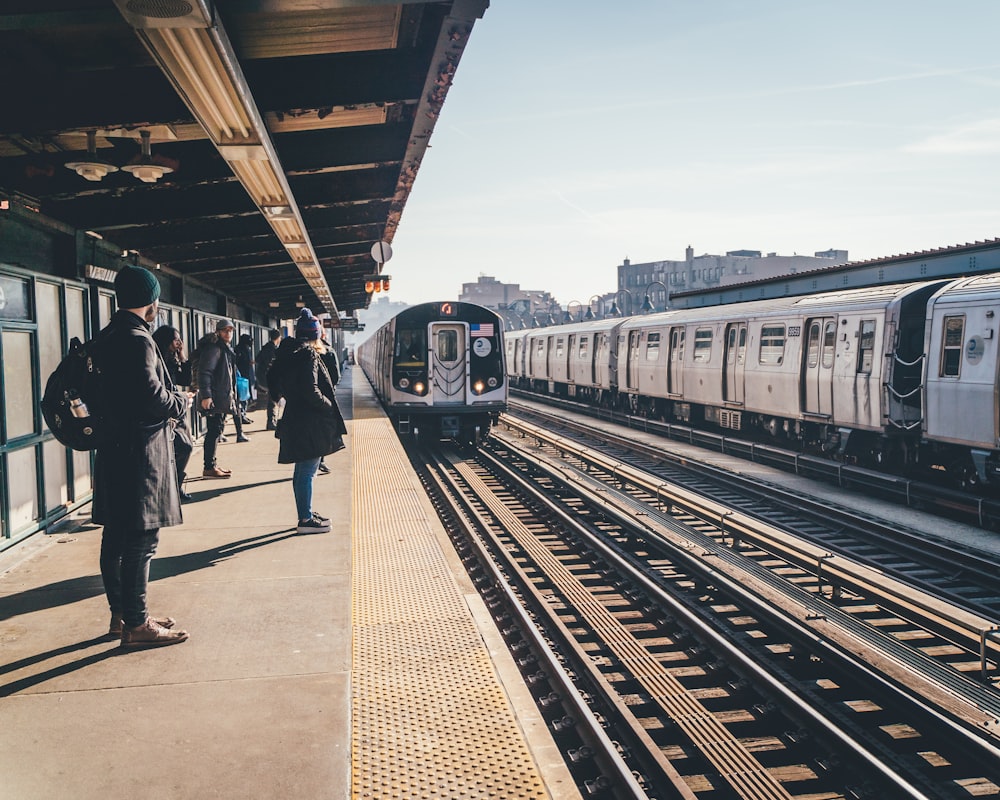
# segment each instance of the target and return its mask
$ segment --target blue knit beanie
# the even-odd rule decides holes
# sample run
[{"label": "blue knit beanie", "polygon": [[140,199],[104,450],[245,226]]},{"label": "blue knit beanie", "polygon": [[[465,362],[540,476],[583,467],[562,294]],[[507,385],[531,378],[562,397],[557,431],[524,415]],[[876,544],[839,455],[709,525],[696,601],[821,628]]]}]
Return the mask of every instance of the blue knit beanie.
[{"label": "blue knit beanie", "polygon": [[118,307],[125,309],[131,309],[144,307],[150,305],[160,297],[161,289],[160,284],[155,275],[143,267],[129,265],[122,268],[118,273],[114,282]]},{"label": "blue knit beanie", "polygon": [[316,318],[308,308],[303,308],[296,322],[295,329],[296,338],[304,340],[319,340],[321,333],[321,325],[320,320]]}]

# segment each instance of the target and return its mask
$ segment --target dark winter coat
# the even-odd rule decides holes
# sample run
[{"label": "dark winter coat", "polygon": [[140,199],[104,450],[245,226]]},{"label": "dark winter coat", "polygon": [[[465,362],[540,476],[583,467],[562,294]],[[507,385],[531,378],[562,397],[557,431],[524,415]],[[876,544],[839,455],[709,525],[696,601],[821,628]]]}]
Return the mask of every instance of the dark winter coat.
[{"label": "dark winter coat", "polygon": [[247,333],[240,336],[239,344],[234,348],[236,365],[240,375],[248,380],[251,387],[255,386],[256,382],[255,369],[255,364],[252,349],[252,339]]},{"label": "dark winter coat", "polygon": [[[198,346],[197,386],[198,390],[196,401],[199,411],[204,414],[229,414],[236,408],[235,385],[236,370],[235,355],[229,345],[216,334],[204,336]],[[202,408],[201,403],[205,399],[213,399],[213,408],[206,410]]]},{"label": "dark winter coat", "polygon": [[147,324],[133,313],[120,309],[102,333],[101,366],[101,396],[105,411],[106,438],[96,452],[92,517],[94,523],[120,526],[135,530],[145,530],[181,524],[182,518],[173,448],[174,422],[182,417],[187,407],[187,396],[174,386]]},{"label": "dark winter coat", "polygon": [[272,341],[268,341],[259,351],[256,358],[256,379],[257,386],[265,390],[268,388],[267,377],[268,371],[277,351],[277,347]]},{"label": "dark winter coat", "polygon": [[293,463],[319,458],[340,449],[343,445],[341,438],[348,431],[335,399],[333,384],[319,354],[310,344],[296,341],[294,349],[288,348],[278,357],[287,361],[281,365],[282,375],[281,383],[285,406],[279,424],[279,463]]}]

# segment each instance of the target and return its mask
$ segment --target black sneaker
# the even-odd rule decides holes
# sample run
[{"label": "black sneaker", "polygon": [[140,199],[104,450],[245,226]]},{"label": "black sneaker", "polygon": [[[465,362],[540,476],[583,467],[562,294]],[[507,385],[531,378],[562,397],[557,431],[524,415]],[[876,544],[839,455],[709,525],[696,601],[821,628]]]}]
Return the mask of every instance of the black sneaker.
[{"label": "black sneaker", "polygon": [[330,518],[325,517],[313,511],[312,518],[324,523],[330,523]]},{"label": "black sneaker", "polygon": [[320,533],[329,532],[331,528],[329,520],[325,520],[317,519],[315,516],[308,520],[298,522],[297,529],[297,533]]},{"label": "black sneaker", "polygon": [[323,473],[321,474],[326,474],[330,473],[330,469],[325,463],[321,463],[318,467],[318,472]]}]

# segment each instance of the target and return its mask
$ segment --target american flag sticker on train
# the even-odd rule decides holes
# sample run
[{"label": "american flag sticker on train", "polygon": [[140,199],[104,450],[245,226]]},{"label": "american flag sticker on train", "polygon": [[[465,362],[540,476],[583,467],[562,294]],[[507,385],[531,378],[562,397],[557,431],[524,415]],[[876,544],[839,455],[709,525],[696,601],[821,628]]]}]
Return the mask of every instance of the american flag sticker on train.
[{"label": "american flag sticker on train", "polygon": [[494,336],[494,325],[491,323],[470,323],[470,336]]}]

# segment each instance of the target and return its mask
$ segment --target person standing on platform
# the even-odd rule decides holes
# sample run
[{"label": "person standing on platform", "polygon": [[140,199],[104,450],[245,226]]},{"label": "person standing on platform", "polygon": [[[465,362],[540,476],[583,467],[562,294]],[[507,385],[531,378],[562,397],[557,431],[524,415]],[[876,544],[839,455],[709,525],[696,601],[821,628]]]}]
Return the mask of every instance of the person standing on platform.
[{"label": "person standing on platform", "polygon": [[268,388],[267,379],[268,371],[277,351],[279,343],[282,338],[282,332],[278,329],[272,329],[269,333],[269,340],[258,353],[256,359],[256,379],[259,404],[266,404],[266,430],[275,430],[276,399],[271,394]]},{"label": "person standing on platform", "polygon": [[[331,381],[334,387],[338,384],[341,376],[340,366],[335,352],[329,346],[324,336],[320,338],[323,349],[320,356],[330,376]],[[328,474],[330,470],[329,466],[325,464],[325,459],[321,458],[318,467],[318,472],[324,474]]]},{"label": "person standing on platform", "polygon": [[239,415],[242,425],[251,424],[252,420],[247,415],[248,405],[253,399],[253,393],[256,387],[255,368],[252,345],[252,337],[248,334],[242,334],[237,345],[234,349],[236,364],[239,373],[243,378],[247,379],[251,394],[249,400],[238,400],[238,414],[234,414],[234,418]]},{"label": "person standing on platform", "polygon": [[[171,326],[165,325],[156,329],[152,335],[163,358],[170,376],[176,387],[185,389],[192,383],[191,362],[184,357],[184,346],[178,330]],[[190,501],[193,497],[184,491],[183,485],[186,475],[186,468],[193,450],[193,440],[187,422],[186,414],[175,423],[173,443],[178,481],[179,495],[182,502]],[[186,390],[188,398],[193,399],[194,393]]]},{"label": "person standing on platform", "polygon": [[185,630],[172,630],[174,622],[171,618],[154,619],[148,615],[146,595],[150,562],[157,549],[159,529],[182,523],[173,447],[174,421],[181,419],[191,403],[185,393],[176,389],[151,334],[150,323],[156,319],[159,308],[160,284],[152,272],[137,266],[125,266],[117,275],[115,287],[119,309],[102,332],[99,356],[100,386],[106,433],[96,452],[92,512],[93,522],[104,525],[100,560],[101,574],[112,615],[108,635],[119,636],[124,650],[181,643],[189,637]]},{"label": "person standing on platform", "polygon": [[343,437],[347,430],[335,398],[333,382],[321,357],[321,322],[305,307],[296,321],[294,345],[283,346],[269,369],[268,386],[285,400],[285,407],[277,429],[279,444],[278,463],[294,463],[292,484],[298,518],[297,533],[322,533],[330,530],[330,520],[312,511],[313,480],[321,458],[344,448]]},{"label": "person standing on platform", "polygon": [[[231,320],[223,319],[216,324],[216,333],[205,337],[199,342],[198,375],[198,409],[206,418],[206,432],[203,445],[204,466],[203,478],[231,478],[231,470],[219,467],[217,463],[217,445],[223,432],[226,416],[237,409],[235,394],[236,375],[235,356],[229,345],[234,334],[234,326]],[[239,428],[237,441],[246,439]]]}]

